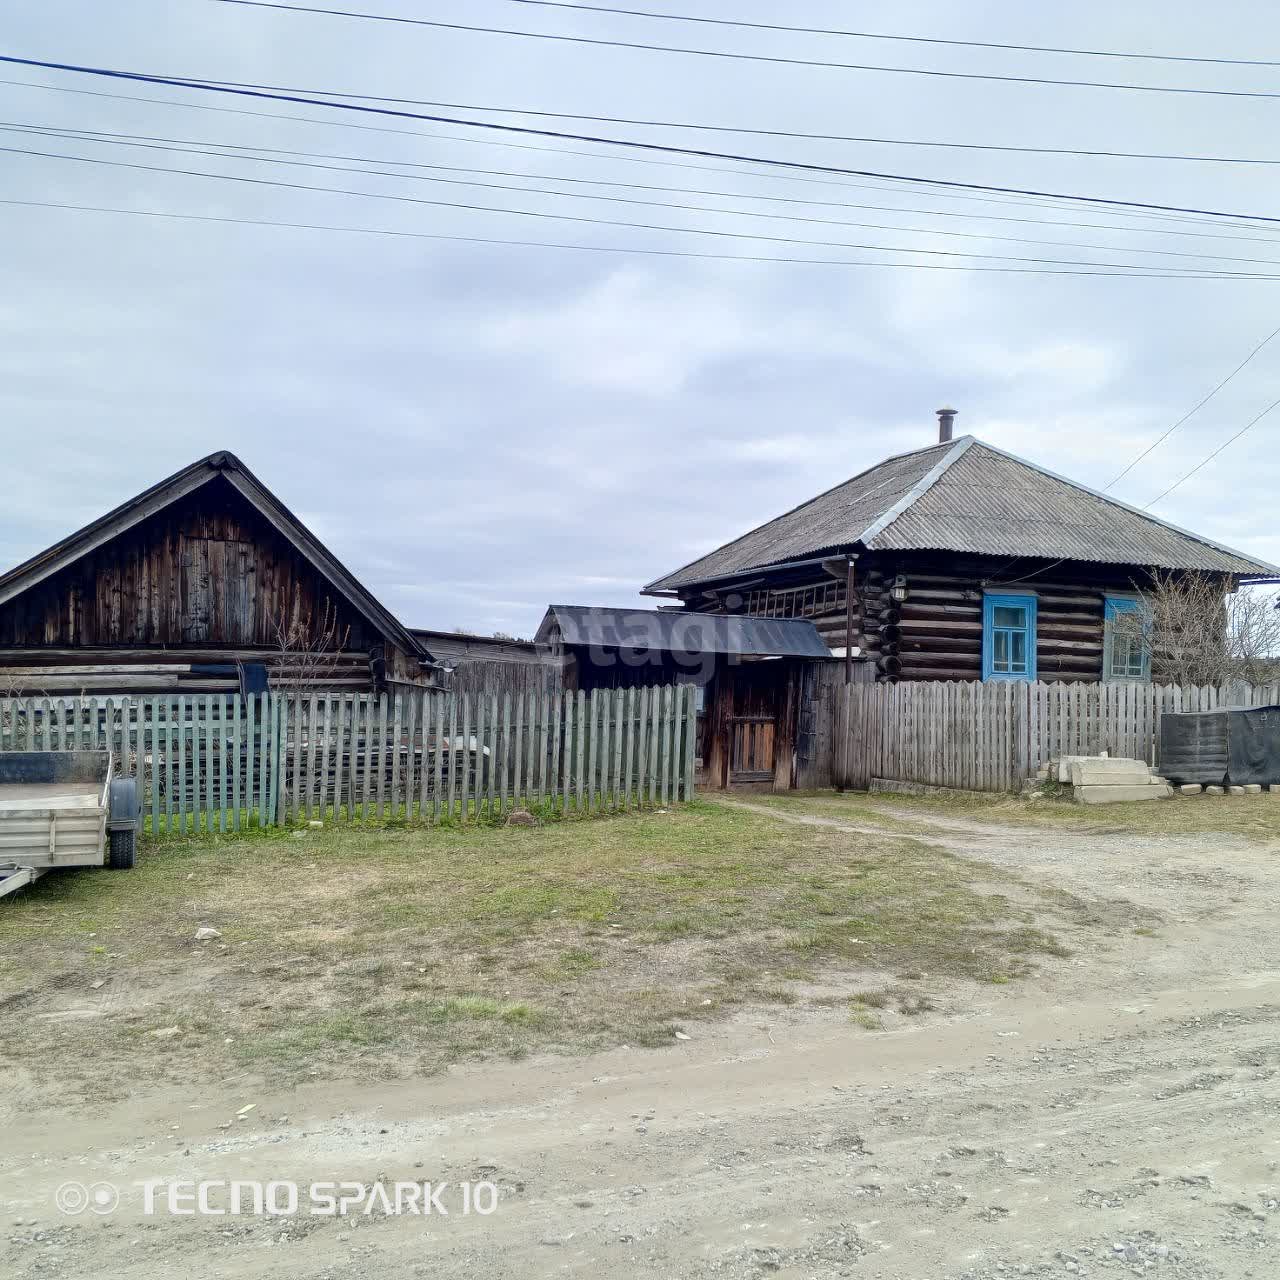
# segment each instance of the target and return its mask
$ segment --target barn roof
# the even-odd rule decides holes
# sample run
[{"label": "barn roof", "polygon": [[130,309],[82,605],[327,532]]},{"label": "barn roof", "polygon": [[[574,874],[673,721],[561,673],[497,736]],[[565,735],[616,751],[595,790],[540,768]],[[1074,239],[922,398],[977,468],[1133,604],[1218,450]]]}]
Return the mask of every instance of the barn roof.
[{"label": "barn roof", "polygon": [[971,437],[964,437],[894,456],[644,588],[645,592],[661,592],[701,584],[839,550],[940,550],[983,555],[1045,558],[1227,573],[1247,578],[1280,578],[1280,568],[1223,546]]},{"label": "barn roof", "polygon": [[187,466],[21,564],[0,575],[0,605],[11,600],[151,516],[220,477],[228,481],[377,631],[408,653],[429,659],[431,655],[412,635],[234,454],[220,450]]},{"label": "barn roof", "polygon": [[586,606],[550,605],[534,639],[548,644],[557,628],[565,645],[696,654],[710,653],[755,656],[831,657],[830,651],[809,620],[761,618],[737,615],[717,615],[668,610],[643,610]]}]

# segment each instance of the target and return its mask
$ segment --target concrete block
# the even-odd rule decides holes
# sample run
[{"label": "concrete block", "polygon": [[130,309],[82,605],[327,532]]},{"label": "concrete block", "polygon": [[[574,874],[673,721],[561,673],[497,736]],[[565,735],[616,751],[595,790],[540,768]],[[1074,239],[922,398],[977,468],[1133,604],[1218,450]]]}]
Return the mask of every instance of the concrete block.
[{"label": "concrete block", "polygon": [[1103,785],[1142,785],[1150,782],[1150,768],[1142,761],[1115,758],[1111,759],[1085,759],[1074,761],[1070,767],[1070,779],[1074,786]]},{"label": "concrete block", "polygon": [[1243,790],[1245,794],[1261,794],[1262,790],[1261,784],[1243,784]]},{"label": "concrete block", "polygon": [[1178,789],[1179,793],[1186,796],[1200,795],[1203,789],[1200,784],[1181,784]]},{"label": "concrete block", "polygon": [[1224,788],[1219,785],[1209,784],[1204,787],[1204,792],[1206,795],[1221,796],[1224,794]]},{"label": "concrete block", "polygon": [[1147,783],[1143,784],[1087,785],[1076,787],[1074,793],[1075,802],[1083,804],[1101,804],[1163,799],[1170,795],[1170,789],[1167,785]]},{"label": "concrete block", "polygon": [[1242,786],[1236,785],[1232,785],[1227,787],[1227,794],[1234,796],[1240,796],[1245,794],[1245,788]]}]

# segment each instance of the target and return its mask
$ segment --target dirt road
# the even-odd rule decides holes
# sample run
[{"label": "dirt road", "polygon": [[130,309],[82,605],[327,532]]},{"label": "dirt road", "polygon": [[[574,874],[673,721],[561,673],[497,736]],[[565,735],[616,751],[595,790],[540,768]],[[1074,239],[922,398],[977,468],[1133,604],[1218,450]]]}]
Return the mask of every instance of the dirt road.
[{"label": "dirt road", "polygon": [[[105,1114],[6,1113],[0,1143],[1,1268],[4,1275],[156,1280],[183,1277],[661,1277],[848,1276],[897,1280],[1146,1274],[1183,1279],[1280,1276],[1280,1078],[1280,847],[1200,836],[1153,840],[1099,830],[1089,835],[938,820],[935,838],[950,851],[1024,870],[1029,879],[1116,907],[1128,901],[1159,914],[1157,926],[1053,962],[1015,987],[957,987],[951,1005],[894,1030],[870,1033],[834,1010],[774,1009],[711,1027],[673,1049],[469,1067],[424,1081],[322,1081],[279,1097],[227,1086],[156,1093],[140,1080],[134,1100]],[[146,1215],[142,1180],[447,1181],[439,1196],[449,1215],[174,1217],[161,1201]],[[60,1215],[52,1199],[65,1182],[119,1186],[122,1201],[112,1214]],[[462,1183],[494,1183],[499,1195],[492,1214],[462,1213]]]}]

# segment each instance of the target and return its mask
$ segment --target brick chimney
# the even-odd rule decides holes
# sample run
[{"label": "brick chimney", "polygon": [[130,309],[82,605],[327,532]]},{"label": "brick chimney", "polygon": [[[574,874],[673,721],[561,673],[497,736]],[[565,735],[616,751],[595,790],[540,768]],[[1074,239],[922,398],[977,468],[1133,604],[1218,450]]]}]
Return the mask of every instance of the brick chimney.
[{"label": "brick chimney", "polygon": [[939,423],[938,436],[939,443],[945,443],[952,440],[954,420],[958,411],[953,408],[943,407],[936,411]]}]

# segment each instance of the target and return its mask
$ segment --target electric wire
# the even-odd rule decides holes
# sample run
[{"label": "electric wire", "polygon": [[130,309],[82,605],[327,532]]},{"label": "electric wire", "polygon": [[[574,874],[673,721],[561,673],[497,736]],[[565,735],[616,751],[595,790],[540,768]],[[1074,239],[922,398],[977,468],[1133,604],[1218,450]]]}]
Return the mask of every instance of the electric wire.
[{"label": "electric wire", "polygon": [[1070,79],[856,63],[661,44],[446,21],[318,6],[282,3],[277,0],[213,0],[221,4],[310,15],[321,15],[461,32],[503,36],[592,47],[613,48],[755,63],[972,81],[1114,90],[1118,91],[1252,99],[1280,99],[1280,93],[1260,91]]}]

